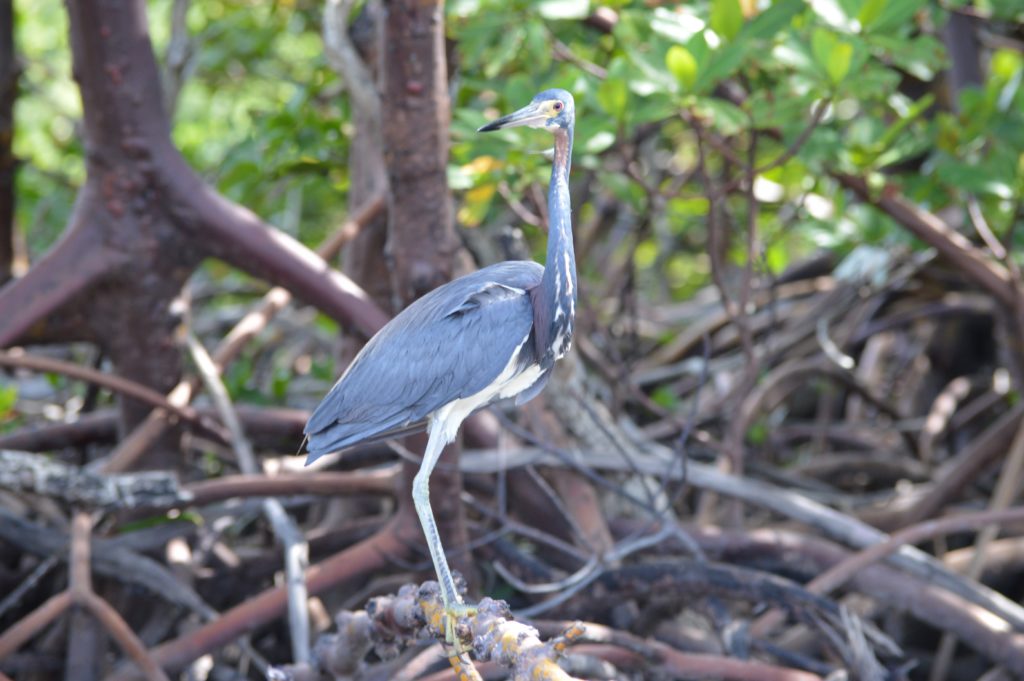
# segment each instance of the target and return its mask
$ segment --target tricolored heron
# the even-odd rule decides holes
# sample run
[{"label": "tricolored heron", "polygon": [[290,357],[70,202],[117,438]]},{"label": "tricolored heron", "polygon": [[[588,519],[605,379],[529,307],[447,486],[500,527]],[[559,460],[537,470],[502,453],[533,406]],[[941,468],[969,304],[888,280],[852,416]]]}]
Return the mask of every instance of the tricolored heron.
[{"label": "tricolored heron", "polygon": [[452,617],[472,609],[463,606],[446,560],[429,501],[428,479],[445,445],[453,441],[465,417],[496,400],[515,397],[520,405],[538,394],[547,381],[555,361],[569,350],[573,332],[577,286],[568,181],[574,126],[574,98],[566,91],[552,88],[537,94],[527,106],[479,128],[480,132],[522,126],[547,129],[555,136],[554,158],[549,189],[549,233],[545,266],[532,261],[509,261],[492,265],[441,286],[409,305],[366,344],[309,419],[304,431],[308,439],[308,464],[325,454],[370,440],[379,440],[425,422],[429,438],[412,490],[414,502],[438,578],[448,619],[447,636],[452,643]]}]

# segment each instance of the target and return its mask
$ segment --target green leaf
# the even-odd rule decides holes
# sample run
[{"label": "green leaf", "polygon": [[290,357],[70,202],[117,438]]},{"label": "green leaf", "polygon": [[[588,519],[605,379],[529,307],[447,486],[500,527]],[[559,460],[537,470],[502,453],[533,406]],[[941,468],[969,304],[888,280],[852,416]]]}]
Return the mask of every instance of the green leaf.
[{"label": "green leaf", "polygon": [[724,100],[711,97],[703,97],[696,101],[694,107],[698,114],[710,121],[712,126],[723,134],[729,136],[737,134],[748,124],[748,118],[742,110],[734,105]]},{"label": "green leaf", "polygon": [[695,90],[699,92],[706,92],[722,81],[729,77],[740,67],[750,51],[752,43],[748,41],[738,40],[710,53],[710,59],[701,71]]},{"label": "green leaf", "polygon": [[842,40],[835,34],[822,28],[817,28],[812,35],[812,50],[819,65],[823,67],[831,82],[836,85],[843,80],[849,71],[854,47],[849,43]]},{"label": "green leaf", "polygon": [[628,86],[625,80],[616,78],[608,78],[599,85],[596,94],[598,102],[602,108],[617,119],[622,120],[628,103]]},{"label": "green leaf", "polygon": [[12,411],[18,399],[18,392],[17,385],[10,385],[0,386],[0,417],[4,417]]},{"label": "green leaf", "polygon": [[709,209],[710,203],[708,199],[704,197],[678,197],[669,199],[666,206],[668,214],[673,223],[679,222],[684,218],[688,218],[707,215]]},{"label": "green leaf", "polygon": [[904,27],[913,25],[913,17],[927,2],[927,0],[890,0],[883,3],[883,8],[873,20],[870,25],[864,24],[866,28],[870,28],[873,33],[883,32],[902,29]]},{"label": "green leaf", "polygon": [[651,396],[651,398],[655,403],[664,408],[670,410],[677,410],[681,401],[673,387],[662,385],[655,389]]},{"label": "green leaf", "polygon": [[934,94],[928,93],[919,99],[913,102],[909,109],[894,122],[884,133],[878,141],[878,147],[883,150],[891,146],[909,125],[921,116],[931,107],[934,102]]},{"label": "green leaf", "polygon": [[872,51],[877,57],[881,57],[891,67],[896,67],[907,71],[914,77],[924,81],[932,81],[938,72],[948,67],[948,58],[945,46],[939,40],[927,35],[922,35],[911,38],[899,35],[873,35],[869,38]]},{"label": "green leaf", "polygon": [[853,52],[853,46],[846,42],[839,42],[835,47],[827,64],[827,68],[829,75],[833,82],[837,84],[843,80],[849,71]]},{"label": "green leaf", "polygon": [[770,271],[776,274],[783,272],[789,266],[790,260],[790,253],[789,244],[782,242],[769,245],[765,254],[765,259]]},{"label": "green leaf", "polygon": [[655,241],[647,239],[637,244],[633,254],[634,262],[638,269],[644,269],[653,266],[657,259],[658,255],[658,247]]},{"label": "green leaf", "polygon": [[520,54],[526,34],[525,30],[520,26],[516,26],[503,33],[500,41],[494,50],[490,58],[484,67],[484,75],[490,79],[494,78],[511,62]]},{"label": "green leaf", "polygon": [[767,9],[745,25],[743,30],[744,38],[753,40],[773,38],[777,33],[790,24],[795,17],[807,8],[807,4],[802,0],[778,0]]},{"label": "green leaf", "polygon": [[283,367],[275,367],[271,381],[271,392],[277,401],[282,402],[286,399],[292,373]]},{"label": "green leaf", "polygon": [[862,27],[868,28],[880,17],[889,0],[865,0],[858,13],[857,18]]},{"label": "green leaf", "polygon": [[529,101],[536,92],[537,89],[535,80],[529,76],[520,73],[510,77],[506,83],[504,90],[504,95],[506,106],[510,109],[520,106],[519,102]]},{"label": "green leaf", "polygon": [[1006,83],[1016,77],[1018,72],[1024,67],[1024,60],[1018,52],[1008,49],[998,49],[993,53],[990,63],[990,69],[993,77],[1001,83]]},{"label": "green leaf", "polygon": [[678,45],[674,45],[668,49],[665,59],[666,66],[684,88],[688,90],[692,89],[697,80],[698,66],[697,62],[692,53],[684,47]]},{"label": "green leaf", "polygon": [[738,0],[712,0],[710,15],[710,24],[715,33],[727,41],[731,41],[742,29],[744,22],[742,11]]}]

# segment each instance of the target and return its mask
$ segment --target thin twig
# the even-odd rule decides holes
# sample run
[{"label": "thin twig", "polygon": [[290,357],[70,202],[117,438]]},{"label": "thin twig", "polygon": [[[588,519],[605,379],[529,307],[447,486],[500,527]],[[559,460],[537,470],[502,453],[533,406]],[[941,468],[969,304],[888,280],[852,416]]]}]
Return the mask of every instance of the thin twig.
[{"label": "thin twig", "polygon": [[74,604],[87,609],[136,663],[149,681],[170,681],[166,675],[149,654],[145,647],[123,619],[110,605],[93,592],[91,574],[91,533],[93,522],[88,514],[80,511],[74,514],[71,525],[71,532],[69,567],[70,576],[68,592]]},{"label": "thin twig", "polygon": [[163,394],[148,387],[120,376],[109,374],[62,360],[30,354],[19,348],[0,351],[0,366],[25,369],[33,371],[59,374],[107,388],[113,392],[126,396],[165,410],[182,420],[198,425],[211,432],[218,433],[219,429],[191,408],[172,404]]},{"label": "thin twig", "polygon": [[332,68],[338,73],[343,76],[354,106],[358,107],[370,120],[379,121],[381,108],[380,98],[374,85],[374,78],[348,37],[348,15],[354,5],[353,0],[327,0],[324,7],[323,34],[325,53]]},{"label": "thin twig", "polygon": [[[967,205],[970,219],[978,234],[996,259],[1004,263],[1012,272],[1015,267],[1014,261],[1008,259],[1008,252],[1006,248],[993,233],[981,210],[980,205],[976,197],[972,195],[968,199]],[[1016,273],[1015,277],[1019,279],[1019,273]]]},{"label": "thin twig", "polygon": [[135,634],[116,610],[105,601],[94,593],[90,592],[86,597],[84,603],[89,610],[111,635],[126,654],[134,660],[149,681],[169,681],[169,677],[156,663],[149,654],[144,644]]},{"label": "thin twig", "polygon": [[64,590],[51,598],[9,628],[0,635],[0,662],[14,652],[51,622],[65,612],[72,603],[70,591]]},{"label": "thin twig", "polygon": [[[990,511],[997,512],[1005,509],[1012,504],[1020,489],[1021,474],[1024,469],[1024,423],[1017,431],[1000,474],[989,505]],[[968,579],[978,579],[984,569],[988,547],[998,534],[998,525],[991,524],[982,528],[975,540],[974,547],[974,554],[965,575]],[[946,678],[957,644],[957,637],[946,631],[941,639],[932,668],[931,681],[941,681]]]},{"label": "thin twig", "polygon": [[17,587],[5,596],[0,604],[0,619],[21,600],[29,590],[35,587],[44,576],[58,564],[58,558],[54,555],[50,555],[40,562],[27,577],[25,577]]},{"label": "thin twig", "polygon": [[755,169],[753,174],[758,175],[782,165],[796,155],[820,123],[832,100],[822,99],[817,102],[813,109],[811,119],[809,123],[780,156]]},{"label": "thin twig", "polygon": [[573,52],[571,48],[559,39],[549,30],[548,32],[552,47],[552,52],[555,58],[561,59],[571,63],[598,79],[603,80],[607,78],[607,69],[580,57]]},{"label": "thin twig", "polygon": [[[305,579],[305,570],[308,566],[309,549],[304,537],[277,499],[269,498],[263,501],[263,510],[284,550],[284,560],[288,593],[288,613],[292,645],[293,659],[301,664],[310,660],[310,635],[308,605],[308,591]],[[231,401],[214,361],[192,332],[187,330],[186,341],[197,370],[221,417],[231,434],[231,442],[238,460],[239,467],[245,474],[254,475],[259,472],[254,452]]]},{"label": "thin twig", "polygon": [[188,28],[187,16],[191,0],[173,0],[171,9],[170,34],[165,53],[162,84],[165,92],[165,107],[169,117],[173,118],[180,93],[192,70],[193,40]]}]

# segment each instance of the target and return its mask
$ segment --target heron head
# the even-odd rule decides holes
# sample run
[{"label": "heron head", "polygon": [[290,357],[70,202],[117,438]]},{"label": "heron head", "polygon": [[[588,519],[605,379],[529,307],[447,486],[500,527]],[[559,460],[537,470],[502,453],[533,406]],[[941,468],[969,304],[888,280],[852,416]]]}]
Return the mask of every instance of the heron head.
[{"label": "heron head", "polygon": [[561,89],[549,89],[538,93],[528,105],[510,114],[501,117],[481,127],[478,131],[483,132],[521,126],[552,129],[566,129],[572,127],[575,113],[573,96],[568,92]]}]

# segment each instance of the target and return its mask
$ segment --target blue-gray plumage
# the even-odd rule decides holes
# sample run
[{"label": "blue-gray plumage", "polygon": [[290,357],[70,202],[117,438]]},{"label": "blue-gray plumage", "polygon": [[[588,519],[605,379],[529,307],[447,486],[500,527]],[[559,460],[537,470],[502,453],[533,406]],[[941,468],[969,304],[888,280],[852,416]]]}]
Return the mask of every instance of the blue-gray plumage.
[{"label": "blue-gray plumage", "polygon": [[[532,308],[526,292],[539,286],[544,268],[533,261],[502,262],[469,274],[436,289],[417,300],[372,338],[313,414],[306,427],[311,461],[323,453],[335,451],[421,421],[453,399],[468,398],[487,388],[532,330]],[[537,362],[534,345],[528,342],[518,354],[521,367]]]},{"label": "blue-gray plumage", "polygon": [[531,261],[511,261],[492,265],[441,286],[409,305],[367,343],[313,414],[305,427],[309,453],[307,464],[329,452],[405,431],[424,422],[430,435],[422,463],[413,485],[413,496],[450,616],[464,611],[446,562],[429,503],[428,478],[444,446],[454,439],[463,420],[473,412],[497,400],[516,397],[519,404],[535,396],[545,385],[554,363],[568,351],[572,339],[576,297],[576,275],[568,185],[574,122],[574,98],[563,89],[541,91],[527,106],[480,128],[482,132],[523,125],[548,129],[555,137],[555,151],[549,190],[549,235],[545,266]]}]

